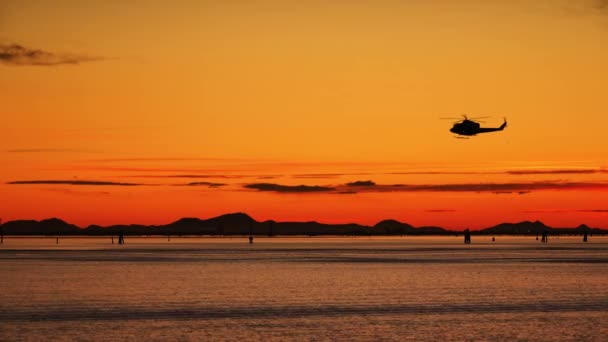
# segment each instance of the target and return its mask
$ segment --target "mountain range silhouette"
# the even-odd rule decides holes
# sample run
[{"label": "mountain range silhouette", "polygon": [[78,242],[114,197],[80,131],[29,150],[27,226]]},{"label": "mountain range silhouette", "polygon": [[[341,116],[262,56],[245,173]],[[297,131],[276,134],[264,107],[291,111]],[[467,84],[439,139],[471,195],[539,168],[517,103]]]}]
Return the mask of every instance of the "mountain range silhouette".
[{"label": "mountain range silhouette", "polygon": [[[305,222],[277,222],[272,220],[264,221],[256,221],[245,213],[231,213],[207,219],[191,218],[182,218],[167,225],[116,225],[106,226],[92,225],[82,228],[57,218],[46,219],[41,221],[31,220],[19,220],[9,221],[0,226],[4,235],[77,235],[92,236],[115,235],[121,232],[127,235],[246,235],[250,234],[259,235],[307,235],[312,236],[323,235],[449,235],[462,233],[461,231],[449,230],[441,227],[429,226],[415,227],[409,224],[393,220],[384,220],[372,226],[356,224],[326,224],[313,221]],[[552,234],[581,234],[585,231],[592,234],[607,234],[608,230],[600,228],[593,228],[583,225],[573,228],[556,228],[548,226],[539,221],[524,221],[517,223],[503,223],[490,227],[474,231],[473,234],[500,235],[536,235],[546,231]]]}]

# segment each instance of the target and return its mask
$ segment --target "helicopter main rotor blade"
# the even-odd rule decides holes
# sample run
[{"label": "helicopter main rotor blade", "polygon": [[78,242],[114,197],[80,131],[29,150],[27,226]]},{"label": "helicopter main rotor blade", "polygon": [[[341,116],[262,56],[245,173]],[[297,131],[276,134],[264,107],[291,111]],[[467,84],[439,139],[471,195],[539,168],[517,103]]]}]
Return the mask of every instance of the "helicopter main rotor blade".
[{"label": "helicopter main rotor blade", "polygon": [[445,120],[472,120],[476,121],[479,119],[483,119],[492,118],[492,116],[478,116],[472,117],[465,114],[464,114],[459,117],[441,117],[438,119]]}]

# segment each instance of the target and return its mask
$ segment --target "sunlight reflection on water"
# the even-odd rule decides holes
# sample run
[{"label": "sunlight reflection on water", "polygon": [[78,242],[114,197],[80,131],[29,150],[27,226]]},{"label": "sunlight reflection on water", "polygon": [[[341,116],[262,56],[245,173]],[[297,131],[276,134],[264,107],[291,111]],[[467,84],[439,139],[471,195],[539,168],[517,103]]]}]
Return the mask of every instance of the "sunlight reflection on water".
[{"label": "sunlight reflection on water", "polygon": [[498,237],[494,244],[489,237],[473,236],[473,245],[463,245],[461,237],[322,238],[290,237],[257,238],[251,246],[244,237],[222,238],[191,238],[127,237],[125,246],[112,245],[109,238],[60,238],[59,244],[52,238],[7,238],[0,249],[0,277],[2,284],[0,307],[0,334],[3,340],[69,340],[73,339],[124,340],[139,339],[244,340],[439,340],[602,340],[608,332],[603,324],[608,318],[608,289],[605,285],[608,268],[608,237],[594,237],[585,245],[579,237],[553,237],[548,244],[541,244],[532,237]]}]

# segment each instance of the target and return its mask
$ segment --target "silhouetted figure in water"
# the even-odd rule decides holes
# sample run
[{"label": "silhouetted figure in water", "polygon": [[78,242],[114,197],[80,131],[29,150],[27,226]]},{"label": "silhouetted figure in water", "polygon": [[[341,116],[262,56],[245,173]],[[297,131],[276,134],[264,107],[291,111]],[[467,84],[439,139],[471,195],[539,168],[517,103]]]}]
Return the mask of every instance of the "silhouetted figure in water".
[{"label": "silhouetted figure in water", "polygon": [[114,238],[112,234],[111,239],[111,243],[114,244]]},{"label": "silhouetted figure in water", "polygon": [[118,237],[118,243],[119,245],[123,245],[124,243],[124,233],[121,231],[120,230]]},{"label": "silhouetted figure in water", "polygon": [[254,238],[251,234],[248,239],[249,239],[249,244],[253,244],[253,242]]},{"label": "silhouetted figure in water", "polygon": [[586,230],[584,231],[583,242],[587,242],[588,240],[588,233]]},{"label": "silhouetted figure in water", "polygon": [[536,239],[538,242],[539,238],[538,233],[537,232]]},{"label": "silhouetted figure in water", "polygon": [[466,244],[470,244],[471,242],[471,237],[469,229],[468,228],[464,230],[464,243]]},{"label": "silhouetted figure in water", "polygon": [[0,220],[0,244],[3,244],[3,233],[2,220]]},{"label": "silhouetted figure in water", "polygon": [[495,242],[495,236],[492,237],[492,242]]},{"label": "silhouetted figure in water", "polygon": [[547,230],[543,230],[542,232],[541,241],[543,243],[548,243],[548,234]]}]

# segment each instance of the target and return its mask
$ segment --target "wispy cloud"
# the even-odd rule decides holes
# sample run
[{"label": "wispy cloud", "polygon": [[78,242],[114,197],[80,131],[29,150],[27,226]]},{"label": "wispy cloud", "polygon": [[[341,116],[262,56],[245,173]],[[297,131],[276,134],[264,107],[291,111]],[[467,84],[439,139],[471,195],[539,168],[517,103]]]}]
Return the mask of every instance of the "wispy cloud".
[{"label": "wispy cloud", "polygon": [[375,186],[376,184],[376,183],[370,180],[366,180],[368,181],[360,181],[350,182],[346,184],[346,186],[357,187]]},{"label": "wispy cloud", "polygon": [[413,185],[401,184],[376,186],[370,191],[393,191],[416,192],[490,192],[498,193],[503,192],[510,192],[525,193],[538,190],[593,190],[608,189],[608,183],[596,182],[572,182],[550,181],[543,181],[539,182],[534,182],[520,183],[516,182],[510,183],[471,183],[449,184],[417,184]]},{"label": "wispy cloud", "polygon": [[6,152],[11,153],[74,153],[89,152],[93,152],[91,151],[81,150],[77,149],[57,148],[30,148],[26,149],[14,149],[6,150]]},{"label": "wispy cloud", "polygon": [[243,187],[263,191],[286,192],[315,192],[338,193],[350,193],[355,187],[357,193],[408,192],[467,192],[503,194],[517,194],[521,195],[529,193],[533,191],[556,190],[608,190],[608,183],[602,182],[577,182],[555,181],[525,182],[488,183],[424,184],[397,184],[389,185],[377,184],[372,181],[360,181],[339,185],[301,185],[295,186],[270,183],[260,183],[248,184]]},{"label": "wispy cloud", "polygon": [[326,186],[318,186],[298,185],[294,186],[290,185],[283,185],[272,183],[254,183],[250,184],[244,185],[245,188],[258,190],[259,191],[268,191],[284,193],[298,193],[321,192],[330,192],[335,190],[334,188]]},{"label": "wispy cloud", "polygon": [[70,64],[74,65],[86,62],[100,61],[106,59],[102,57],[96,57],[84,55],[60,53],[60,54],[37,49],[28,48],[18,44],[9,44],[7,45],[0,45],[0,62],[11,65],[15,65],[52,66]]},{"label": "wispy cloud", "polygon": [[525,213],[607,213],[608,215],[608,209],[535,209],[533,210],[528,210],[522,211]]},{"label": "wispy cloud", "polygon": [[[226,168],[209,168],[205,169],[183,168],[173,168],[151,167],[142,167],[100,166],[72,166],[65,169],[72,170],[95,171],[104,171],[127,172],[162,172],[179,174],[190,175],[195,175],[200,174],[204,176],[209,175],[226,175],[234,171],[234,169]],[[182,178],[188,178],[187,176]]]},{"label": "wispy cloud", "polygon": [[392,172],[389,172],[385,174],[398,175],[497,175],[501,174],[516,175],[532,175],[555,174],[585,174],[608,173],[608,170],[599,168],[580,168],[578,169],[566,168],[564,169],[520,169],[514,170],[492,171],[436,171],[432,170]]},{"label": "wispy cloud", "polygon": [[82,180],[21,180],[8,182],[6,184],[16,185],[39,184],[50,184],[55,185],[59,184],[68,185],[73,185],[96,186],[132,186],[149,185],[147,184],[132,183],[116,182],[102,181]]},{"label": "wispy cloud", "polygon": [[223,175],[201,174],[176,174],[174,175],[133,175],[127,177],[142,178],[178,178],[201,179],[231,179],[248,178],[252,178],[256,176],[236,175]]},{"label": "wispy cloud", "polygon": [[563,8],[568,14],[580,16],[581,15],[585,15],[589,13],[608,14],[608,0],[588,0],[568,1],[564,0],[560,3],[564,3]]},{"label": "wispy cloud", "polygon": [[475,175],[484,174],[503,173],[501,172],[479,171],[446,171],[424,170],[417,171],[407,171],[387,172],[383,174],[392,175]]},{"label": "wispy cloud", "polygon": [[505,171],[505,173],[513,175],[529,175],[550,174],[589,174],[604,173],[608,173],[608,170],[604,169],[553,169],[549,170],[515,170]]},{"label": "wispy cloud", "polygon": [[607,11],[608,13],[608,0],[596,0],[595,8],[598,10],[603,11]]},{"label": "wispy cloud", "polygon": [[324,179],[335,178],[343,176],[361,176],[372,175],[375,173],[367,172],[357,172],[353,173],[315,173],[295,174],[290,176],[294,178],[311,179]]},{"label": "wispy cloud", "polygon": [[527,194],[532,192],[530,191],[516,191],[518,192],[510,191],[495,191],[491,193],[500,195],[503,194],[517,194],[522,195]]},{"label": "wispy cloud", "polygon": [[339,177],[345,174],[337,173],[312,173],[310,174],[297,174],[291,176],[294,178],[311,179],[320,178],[318,179],[333,178]]},{"label": "wispy cloud", "polygon": [[[188,161],[186,162],[195,161],[210,162],[226,164],[235,164],[256,161],[252,159],[236,158],[228,158],[198,157],[129,157],[127,158],[105,158],[85,160],[83,161],[88,162],[99,162],[103,163],[110,162],[152,162],[175,161]],[[131,129],[137,127],[127,127],[124,129]],[[110,130],[113,128],[109,128],[106,130]],[[118,127],[113,129],[119,129]]]},{"label": "wispy cloud", "polygon": [[178,184],[178,186],[206,186],[211,188],[215,188],[220,187],[228,185],[224,183],[204,182],[189,182],[191,183],[182,184]]},{"label": "wispy cloud", "polygon": [[43,190],[46,191],[55,193],[59,193],[67,195],[78,196],[106,196],[112,194],[108,191],[77,191],[69,189],[61,188],[49,188]]}]

